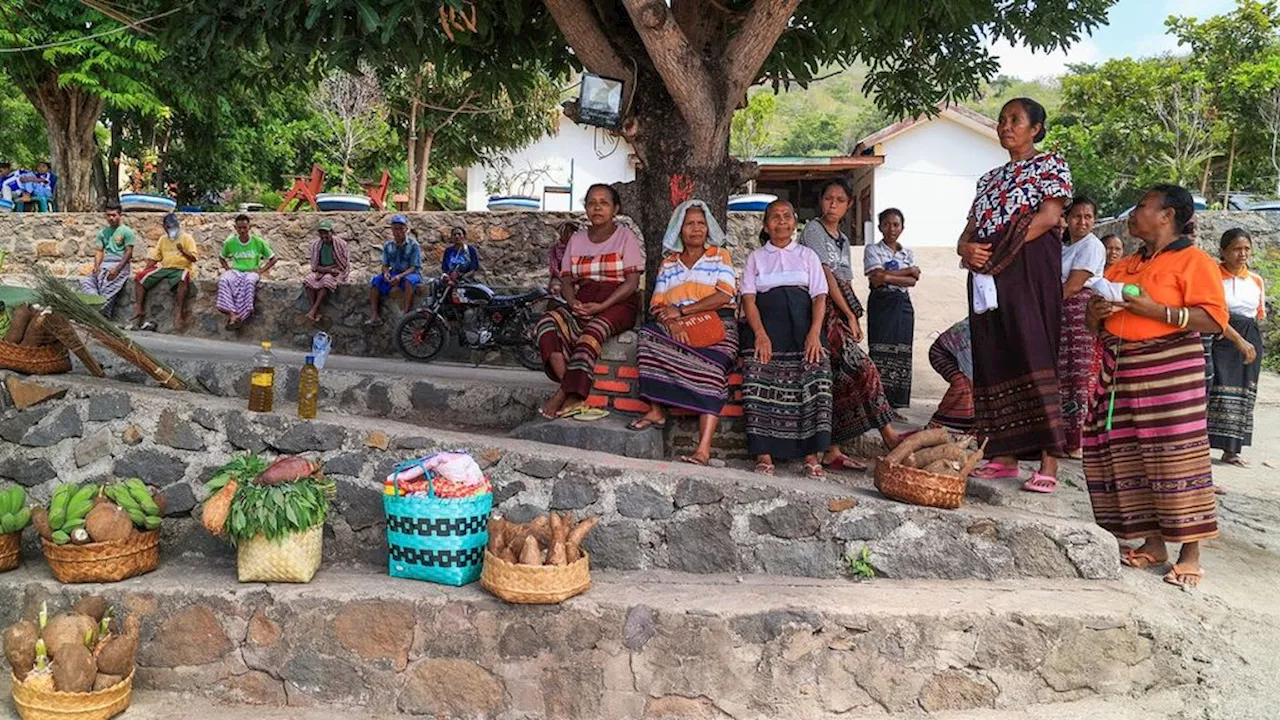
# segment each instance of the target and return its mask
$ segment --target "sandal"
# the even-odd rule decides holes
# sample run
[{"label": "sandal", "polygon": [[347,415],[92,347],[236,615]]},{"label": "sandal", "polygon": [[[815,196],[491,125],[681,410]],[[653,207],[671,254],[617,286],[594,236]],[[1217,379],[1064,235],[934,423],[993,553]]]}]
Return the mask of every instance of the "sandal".
[{"label": "sandal", "polygon": [[[1177,586],[1185,590],[1192,589],[1198,587],[1200,580],[1204,578],[1204,573],[1203,569],[1189,569],[1182,565],[1174,564],[1172,568],[1163,578],[1164,582]],[[1185,578],[1195,578],[1195,582],[1189,582]]]},{"label": "sandal", "polygon": [[853,459],[846,455],[842,454],[833,458],[829,461],[823,461],[822,466],[833,471],[842,471],[846,470],[854,472],[866,472],[868,468],[866,464]]},{"label": "sandal", "polygon": [[755,473],[767,476],[774,476],[775,472],[775,467],[772,463],[758,462],[755,466],[754,471]]},{"label": "sandal", "polygon": [[1121,564],[1136,569],[1145,569],[1166,563],[1168,559],[1162,560],[1157,558],[1149,553],[1135,548],[1127,547],[1124,552],[1120,560]]},{"label": "sandal", "polygon": [[154,321],[147,321],[139,325],[138,329],[142,331],[146,331],[153,332],[157,330],[158,326]]},{"label": "sandal", "polygon": [[611,414],[607,410],[583,406],[572,416],[572,419],[584,422],[589,422],[599,420],[607,417]]},{"label": "sandal", "polygon": [[666,428],[666,421],[659,422],[647,419],[642,417],[630,423],[625,427],[629,430],[639,432],[651,428],[655,428],[661,430]]},{"label": "sandal", "polygon": [[1024,491],[1046,494],[1055,492],[1058,482],[1056,477],[1044,474],[1037,471],[1021,486]]},{"label": "sandal", "polygon": [[805,463],[803,466],[803,470],[805,475],[810,478],[818,479],[827,477],[821,463]]},{"label": "sandal", "polygon": [[555,413],[556,418],[566,419],[574,417],[578,414],[588,409],[588,406],[584,403],[578,403],[567,408],[563,408]]},{"label": "sandal", "polygon": [[1230,459],[1224,459],[1221,461],[1225,464],[1247,469],[1251,467],[1250,463],[1240,456],[1237,455]]},{"label": "sandal", "polygon": [[969,476],[980,479],[987,479],[1016,478],[1020,477],[1020,469],[1016,464],[1012,466],[1007,466],[993,462],[987,462],[987,463],[971,472]]}]

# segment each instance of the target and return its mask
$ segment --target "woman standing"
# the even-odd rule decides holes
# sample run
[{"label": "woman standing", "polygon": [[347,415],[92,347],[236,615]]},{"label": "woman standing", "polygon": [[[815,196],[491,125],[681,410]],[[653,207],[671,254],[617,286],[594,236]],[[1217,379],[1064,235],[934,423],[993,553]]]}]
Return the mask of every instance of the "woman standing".
[{"label": "woman standing", "polygon": [[823,317],[826,311],[828,283],[817,254],[794,239],[796,224],[794,208],[786,200],[775,200],[766,207],[761,237],[765,245],[749,254],[742,278],[741,292],[746,324],[742,345],[744,353],[743,401],[749,452],[757,458],[756,473],[774,475],[774,461],[804,457],[804,472],[811,477],[825,476],[819,457],[832,443],[832,372],[822,344]]},{"label": "woman standing", "polygon": [[1222,462],[1244,467],[1250,467],[1239,453],[1252,442],[1253,415],[1262,356],[1262,339],[1259,322],[1265,318],[1265,292],[1262,278],[1248,269],[1251,253],[1251,238],[1244,230],[1237,228],[1225,232],[1220,241],[1221,273],[1229,321],[1222,329],[1222,334],[1214,339],[1211,350],[1212,377],[1207,406],[1208,430],[1211,448],[1223,450]]},{"label": "woman standing", "polygon": [[645,261],[640,242],[633,232],[614,221],[622,206],[617,191],[609,185],[595,184],[588,189],[584,203],[590,227],[574,234],[565,252],[561,267],[561,293],[569,306],[549,311],[539,322],[535,330],[546,375],[561,386],[539,411],[544,418],[577,417],[585,420],[602,418],[607,412],[588,408],[585,403],[594,382],[594,367],[602,346],[607,339],[633,327],[637,310],[637,292]]},{"label": "woman standing", "polygon": [[909,407],[911,394],[914,312],[908,289],[915,286],[921,276],[912,251],[900,244],[900,237],[906,224],[902,211],[891,207],[881,212],[878,217],[882,240],[866,248],[864,252],[864,270],[871,288],[868,305],[868,328],[870,356],[881,375],[887,400],[893,408]]},{"label": "woman standing", "polygon": [[[1067,228],[1062,247],[1062,290],[1063,305],[1058,364],[1066,454],[1076,458],[1081,457],[1083,426],[1096,379],[1098,352],[1096,336],[1086,328],[1085,315],[1090,299],[1096,295],[1093,286],[1103,279],[1106,251],[1100,240],[1092,233],[1095,223],[1096,205],[1089,197],[1076,196],[1065,216]],[[1026,489],[1052,493],[1052,485],[1032,479]]]},{"label": "woman standing", "polygon": [[1129,233],[1143,242],[1140,252],[1118,261],[1106,274],[1106,280],[1137,285],[1141,292],[1115,304],[1095,297],[1088,308],[1089,328],[1100,332],[1105,351],[1100,386],[1084,441],[1084,470],[1096,523],[1121,539],[1144,539],[1140,548],[1124,548],[1123,564],[1140,569],[1167,562],[1166,542],[1182,543],[1180,557],[1164,581],[1181,586],[1196,586],[1202,577],[1199,541],[1218,537],[1206,417],[1205,372],[1200,333],[1216,334],[1229,325],[1221,273],[1215,262],[1185,235],[1195,209],[1191,193],[1176,185],[1156,185],[1145,196],[1128,219]]},{"label": "woman standing", "polygon": [[654,319],[640,329],[638,346],[639,394],[651,403],[649,413],[627,426],[634,430],[666,426],[666,407],[677,407],[699,413],[699,441],[696,451],[680,460],[704,466],[710,462],[712,438],[724,403],[728,400],[728,373],[738,353],[738,330],[733,305],[736,288],[736,274],[729,252],[723,248],[726,236],[702,200],[688,200],[676,208],[665,232],[663,246],[669,253],[658,269],[649,307]]},{"label": "woman standing", "polygon": [[1030,99],[1020,98],[1009,101],[1001,110],[997,130],[1002,146],[1009,152],[1010,162],[985,174],[978,182],[978,191],[957,250],[970,271],[970,321],[974,366],[975,432],[987,439],[988,464],[973,473],[982,478],[1018,478],[1018,456],[1037,455],[1041,464],[1030,479],[1042,488],[1056,485],[1057,459],[1063,450],[1060,386],[1056,376],[1062,305],[1060,221],[1064,204],[1072,195],[1071,173],[1064,159],[1054,154],[1037,152],[1035,146],[1046,134],[1044,107]]},{"label": "woman standing", "polygon": [[864,311],[851,287],[852,275],[849,238],[838,227],[851,203],[851,192],[844,180],[832,179],[823,184],[819,191],[819,216],[806,224],[800,242],[815,253],[821,262],[824,279],[830,290],[825,308],[824,334],[832,359],[834,416],[831,445],[824,454],[823,465],[835,470],[865,471],[866,465],[843,454],[842,447],[870,430],[879,430],[884,444],[893,449],[901,439],[892,427],[893,411],[886,397],[879,370],[858,344],[863,336],[859,319]]}]

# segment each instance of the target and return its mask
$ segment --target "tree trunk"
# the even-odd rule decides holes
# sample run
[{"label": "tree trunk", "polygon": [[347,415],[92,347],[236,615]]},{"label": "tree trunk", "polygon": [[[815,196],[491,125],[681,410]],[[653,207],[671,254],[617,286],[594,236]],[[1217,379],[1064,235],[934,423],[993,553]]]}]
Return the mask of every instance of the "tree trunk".
[{"label": "tree trunk", "polygon": [[58,87],[56,76],[52,76],[34,88],[23,92],[45,120],[50,150],[52,168],[59,176],[56,201],[60,210],[66,212],[82,212],[95,210],[93,187],[93,165],[97,156],[97,145],[93,133],[104,106],[102,98],[88,94],[73,86]]},{"label": "tree trunk", "polygon": [[424,209],[425,203],[425,191],[428,184],[428,174],[430,158],[435,136],[434,133],[425,133],[417,140],[415,163],[417,170],[417,175],[411,185],[411,207],[415,210],[420,211]]},{"label": "tree trunk", "polygon": [[1233,167],[1236,150],[1236,132],[1234,128],[1231,135],[1226,174],[1226,186],[1223,199],[1223,210],[1230,210],[1229,204],[1233,175]]},{"label": "tree trunk", "polygon": [[111,144],[107,156],[107,180],[104,198],[109,201],[118,201],[120,182],[120,160],[122,153],[122,146],[123,122],[116,121],[111,124],[110,132]]}]

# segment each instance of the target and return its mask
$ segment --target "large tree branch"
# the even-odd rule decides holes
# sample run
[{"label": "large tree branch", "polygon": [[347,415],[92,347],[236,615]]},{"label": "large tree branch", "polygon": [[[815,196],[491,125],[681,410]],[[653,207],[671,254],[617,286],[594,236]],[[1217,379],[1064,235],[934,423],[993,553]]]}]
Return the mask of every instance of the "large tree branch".
[{"label": "large tree branch", "polygon": [[546,6],[574,53],[588,70],[599,75],[620,79],[630,79],[630,73],[597,20],[596,10],[585,0],[544,0]]},{"label": "large tree branch", "polygon": [[695,53],[705,58],[711,38],[722,30],[722,25],[726,12],[722,7],[704,0],[671,0],[671,12]]},{"label": "large tree branch", "polygon": [[727,84],[728,100],[736,106],[758,75],[762,65],[774,48],[799,3],[799,0],[756,0],[738,32],[731,40],[724,53],[723,65],[727,70]]},{"label": "large tree branch", "polygon": [[702,57],[694,51],[663,0],[622,0],[656,70],[690,130],[694,147],[706,148],[715,147],[716,117],[719,105],[712,90],[711,80]]}]

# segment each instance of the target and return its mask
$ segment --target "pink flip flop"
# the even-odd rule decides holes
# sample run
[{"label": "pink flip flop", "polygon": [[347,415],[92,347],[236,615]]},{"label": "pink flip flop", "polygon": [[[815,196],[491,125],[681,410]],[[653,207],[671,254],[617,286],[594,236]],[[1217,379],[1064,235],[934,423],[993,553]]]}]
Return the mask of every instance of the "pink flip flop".
[{"label": "pink flip flop", "polygon": [[1012,466],[1006,466],[1002,464],[993,462],[987,462],[987,463],[971,472],[969,476],[981,479],[989,479],[1016,478],[1020,477],[1020,469],[1016,464]]},{"label": "pink flip flop", "polygon": [[1021,486],[1024,491],[1046,494],[1054,493],[1058,485],[1055,477],[1035,471],[1029,480]]}]

